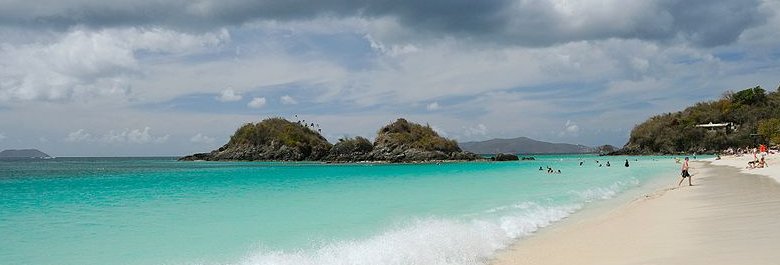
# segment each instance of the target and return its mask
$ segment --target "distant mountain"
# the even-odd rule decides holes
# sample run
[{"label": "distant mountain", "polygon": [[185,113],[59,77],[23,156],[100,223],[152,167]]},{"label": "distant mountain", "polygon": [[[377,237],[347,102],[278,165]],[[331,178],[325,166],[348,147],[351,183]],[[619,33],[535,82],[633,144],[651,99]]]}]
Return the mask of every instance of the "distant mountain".
[{"label": "distant mountain", "polygon": [[552,154],[575,153],[591,153],[595,151],[593,148],[582,145],[578,145],[562,143],[552,143],[539,141],[525,137],[520,137],[512,139],[493,139],[485,141],[459,143],[460,147],[465,151],[481,154],[510,153],[513,154]]},{"label": "distant mountain", "polygon": [[0,152],[0,158],[51,158],[48,154],[42,152],[36,149],[21,149],[17,150],[10,149],[4,150]]}]

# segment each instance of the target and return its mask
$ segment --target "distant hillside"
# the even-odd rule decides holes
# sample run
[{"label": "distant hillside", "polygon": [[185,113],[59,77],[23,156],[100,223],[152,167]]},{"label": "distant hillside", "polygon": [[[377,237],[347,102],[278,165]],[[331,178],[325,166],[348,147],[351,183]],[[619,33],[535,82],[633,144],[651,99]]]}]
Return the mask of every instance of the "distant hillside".
[{"label": "distant hillside", "polygon": [[475,153],[482,154],[508,153],[515,154],[545,154],[578,153],[587,153],[594,152],[593,148],[581,145],[568,144],[564,143],[552,143],[539,141],[524,137],[520,137],[512,139],[495,139],[478,142],[470,142],[460,143],[460,146],[463,150]]},{"label": "distant hillside", "polygon": [[8,150],[4,150],[0,152],[0,158],[49,158],[50,156],[36,149],[24,149],[14,150],[10,149]]},{"label": "distant hillside", "polygon": [[[753,147],[760,143],[769,143],[780,144],[780,91],[766,93],[761,87],[755,87],[742,90],[735,93],[729,92],[725,93],[722,98],[714,101],[694,103],[682,111],[657,115],[638,125],[631,131],[630,138],[624,147],[614,154],[673,154],[683,152],[716,152],[732,147]],[[726,127],[707,128],[701,125],[710,123],[717,124],[726,124]]]}]

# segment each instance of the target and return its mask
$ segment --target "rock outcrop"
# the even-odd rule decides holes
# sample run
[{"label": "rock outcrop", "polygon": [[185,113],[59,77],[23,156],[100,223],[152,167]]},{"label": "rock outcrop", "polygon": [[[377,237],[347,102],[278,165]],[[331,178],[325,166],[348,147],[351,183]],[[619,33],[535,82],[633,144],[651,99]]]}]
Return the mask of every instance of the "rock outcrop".
[{"label": "rock outcrop", "polygon": [[404,119],[399,119],[394,122],[380,129],[374,142],[373,150],[368,154],[368,158],[373,161],[403,162],[435,161],[440,160],[478,160],[482,158],[475,154],[462,151],[456,141],[439,136],[430,126],[425,126],[410,122]]},{"label": "rock outcrop", "polygon": [[467,152],[463,152],[455,141],[440,136],[430,127],[409,122],[404,119],[400,119],[380,129],[374,142],[362,137],[344,138],[334,145],[329,144],[326,139],[309,127],[280,118],[271,118],[255,124],[246,124],[237,130],[228,143],[213,152],[195,154],[181,158],[180,160],[204,160],[211,161],[230,160],[253,161],[314,161],[337,162],[415,162],[457,160],[482,160],[480,156]]},{"label": "rock outcrop", "polygon": [[328,154],[332,146],[326,139],[309,127],[298,123],[294,123],[281,118],[270,118],[255,124],[250,123],[243,126],[236,131],[227,144],[209,153],[201,153],[183,157],[179,160],[202,160],[213,161],[230,160],[253,161],[315,161],[320,160]]},{"label": "rock outcrop", "polygon": [[510,154],[499,153],[495,155],[492,160],[495,161],[518,161],[519,159],[519,157],[515,155],[511,154]]},{"label": "rock outcrop", "polygon": [[345,138],[339,139],[339,142],[334,145],[329,151],[327,156],[323,160],[330,162],[352,162],[367,161],[371,160],[369,156],[370,152],[373,151],[373,144],[367,139],[359,136],[354,138]]}]

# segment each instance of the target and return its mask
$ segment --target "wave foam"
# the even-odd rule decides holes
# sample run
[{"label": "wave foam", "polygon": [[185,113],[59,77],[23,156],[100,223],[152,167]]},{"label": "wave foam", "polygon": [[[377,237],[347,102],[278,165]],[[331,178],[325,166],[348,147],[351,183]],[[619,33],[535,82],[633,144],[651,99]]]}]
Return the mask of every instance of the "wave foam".
[{"label": "wave foam", "polygon": [[634,187],[640,184],[637,179],[631,179],[626,181],[618,181],[607,187],[599,187],[588,189],[584,191],[574,192],[577,194],[586,202],[591,202],[597,200],[604,200],[612,198],[622,191],[627,189],[627,187]]},{"label": "wave foam", "polygon": [[470,265],[483,264],[496,251],[505,247],[515,239],[526,236],[551,223],[563,219],[581,207],[580,205],[545,207],[532,203],[525,203],[516,205],[520,210],[512,214],[490,220],[481,219],[468,221],[459,221],[444,219],[422,219],[364,240],[346,241],[331,243],[309,251],[302,250],[289,252],[277,251],[259,251],[246,258],[239,264],[246,265],[350,265],[366,264],[379,265],[407,265],[411,264],[432,265]]}]

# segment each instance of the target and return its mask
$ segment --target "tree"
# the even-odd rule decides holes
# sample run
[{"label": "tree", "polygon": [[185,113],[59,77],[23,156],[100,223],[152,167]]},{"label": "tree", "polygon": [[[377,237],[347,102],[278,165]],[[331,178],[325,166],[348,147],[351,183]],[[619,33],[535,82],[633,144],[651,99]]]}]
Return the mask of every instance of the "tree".
[{"label": "tree", "polygon": [[758,126],[758,134],[768,139],[772,142],[776,144],[780,144],[780,119],[776,118],[769,118],[771,119],[760,120]]},{"label": "tree", "polygon": [[758,103],[765,102],[766,98],[765,90],[758,86],[756,87],[747,89],[740,91],[736,93],[731,96],[732,101],[736,104],[747,105],[752,105]]}]

